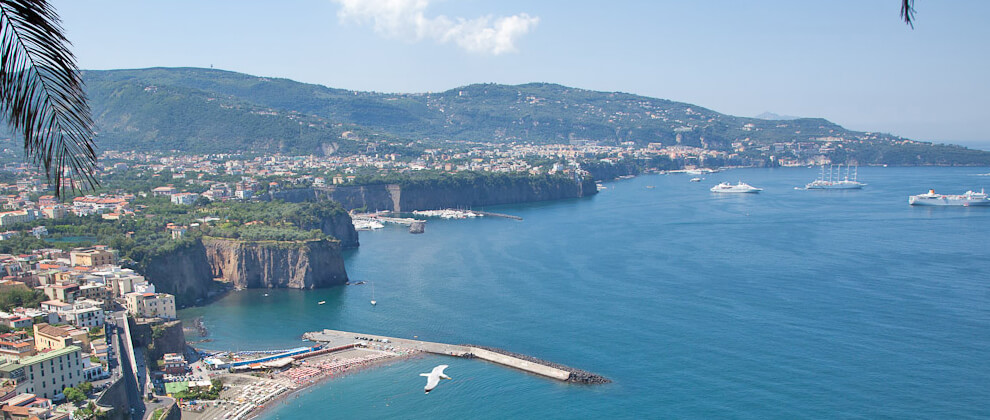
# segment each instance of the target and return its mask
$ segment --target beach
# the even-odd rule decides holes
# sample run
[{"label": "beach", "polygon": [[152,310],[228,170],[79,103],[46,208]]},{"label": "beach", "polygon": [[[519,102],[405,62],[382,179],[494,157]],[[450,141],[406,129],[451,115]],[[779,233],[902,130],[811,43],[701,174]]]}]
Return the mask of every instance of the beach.
[{"label": "beach", "polygon": [[257,417],[268,409],[287,402],[314,386],[328,380],[419,354],[419,350],[401,348],[390,346],[373,346],[371,347],[353,347],[312,356],[298,361],[279,369],[263,370],[241,373],[223,373],[210,376],[223,380],[225,387],[218,400],[208,401],[180,402],[183,418],[198,419],[222,419],[226,420],[249,419]]}]

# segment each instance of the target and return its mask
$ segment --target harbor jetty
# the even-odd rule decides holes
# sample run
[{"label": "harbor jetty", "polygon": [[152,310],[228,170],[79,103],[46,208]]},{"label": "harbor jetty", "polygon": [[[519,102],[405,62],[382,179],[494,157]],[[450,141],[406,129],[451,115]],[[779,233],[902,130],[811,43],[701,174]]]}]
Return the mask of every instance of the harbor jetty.
[{"label": "harbor jetty", "polygon": [[475,210],[474,213],[489,217],[495,217],[506,218],[516,220],[523,220],[523,218],[519,216],[505,214],[499,213],[479,211]]},{"label": "harbor jetty", "polygon": [[472,345],[457,345],[376,335],[325,329],[321,331],[304,333],[303,338],[331,347],[335,347],[352,343],[359,343],[363,346],[386,344],[427,353],[456,357],[480,359],[557,380],[568,382],[591,384],[602,384],[610,382],[607,378],[581,370],[576,369],[524,355],[517,354],[494,348]]}]

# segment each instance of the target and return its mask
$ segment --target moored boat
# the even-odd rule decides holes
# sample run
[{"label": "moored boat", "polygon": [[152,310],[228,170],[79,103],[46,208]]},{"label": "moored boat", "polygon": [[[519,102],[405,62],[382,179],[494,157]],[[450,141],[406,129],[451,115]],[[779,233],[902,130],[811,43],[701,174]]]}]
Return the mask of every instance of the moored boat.
[{"label": "moored boat", "polygon": [[[827,176],[826,178],[825,167],[822,165],[822,172],[819,178],[805,186],[806,189],[816,189],[820,190],[831,189],[860,189],[867,184],[857,181],[858,172],[858,168],[851,168],[847,166],[846,176],[842,177],[841,169],[843,165],[839,165],[834,177],[833,176],[833,169],[830,164]],[[852,179],[849,178],[851,174]]]},{"label": "moored boat", "polygon": [[723,193],[758,193],[763,189],[754,187],[748,184],[741,182],[741,181],[734,185],[726,182],[723,182],[711,188],[710,191],[714,192]]},{"label": "moored boat", "polygon": [[982,188],[980,192],[968,191],[964,194],[954,195],[947,195],[935,193],[934,189],[930,189],[928,193],[910,196],[908,201],[910,205],[927,206],[990,206],[990,199]]}]

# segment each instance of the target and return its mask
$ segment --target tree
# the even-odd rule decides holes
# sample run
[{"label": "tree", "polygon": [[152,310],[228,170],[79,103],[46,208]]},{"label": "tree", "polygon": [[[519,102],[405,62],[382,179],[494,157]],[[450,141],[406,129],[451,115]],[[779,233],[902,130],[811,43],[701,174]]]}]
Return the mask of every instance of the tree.
[{"label": "tree", "polygon": [[85,400],[86,400],[86,395],[78,389],[71,387],[67,387],[63,389],[63,393],[67,399],[69,401],[75,404],[77,404]]},{"label": "tree", "polygon": [[76,388],[83,393],[88,395],[93,389],[93,385],[89,382],[84,382],[79,385]]},{"label": "tree", "polygon": [[[2,33],[0,48],[0,113],[7,123],[23,140],[27,159],[44,171],[50,183],[54,183],[56,194],[61,194],[63,177],[68,174],[81,180],[86,186],[93,187],[97,184],[94,174],[96,159],[93,123],[78,69],[56,12],[47,0],[0,0],[0,26]],[[74,181],[71,188],[75,189],[77,185]]]}]

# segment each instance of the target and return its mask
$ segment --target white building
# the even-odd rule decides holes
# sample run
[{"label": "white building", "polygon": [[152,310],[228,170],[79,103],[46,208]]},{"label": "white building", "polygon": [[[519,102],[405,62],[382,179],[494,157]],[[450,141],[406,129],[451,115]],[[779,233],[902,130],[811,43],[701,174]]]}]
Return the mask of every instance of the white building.
[{"label": "white building", "polygon": [[64,321],[78,328],[88,329],[94,327],[100,327],[104,326],[105,316],[104,310],[89,303],[77,303],[68,308],[63,309],[59,312]]},{"label": "white building", "polygon": [[0,213],[0,227],[6,227],[15,224],[27,222],[35,220],[37,218],[38,210],[25,210],[19,210],[4,212]]},{"label": "white building", "polygon": [[173,295],[162,293],[143,293],[133,292],[125,295],[125,306],[130,314],[136,317],[149,318],[155,318],[176,319],[175,299]]},{"label": "white building", "polygon": [[37,355],[20,359],[0,365],[0,377],[11,380],[15,383],[17,392],[34,394],[44,398],[57,400],[63,398],[62,390],[67,387],[74,387],[85,381],[82,371],[81,348],[74,345],[70,345],[63,348],[41,353]]},{"label": "white building", "polygon": [[137,293],[156,293],[155,285],[147,281],[143,281],[139,282],[133,284],[133,291]]},{"label": "white building", "polygon": [[97,363],[94,364],[89,358],[83,359],[82,375],[85,381],[93,381],[108,378],[111,374],[105,370],[101,364]]},{"label": "white building", "polygon": [[199,194],[187,192],[171,194],[171,203],[179,205],[191,205],[195,203],[199,196]]}]

